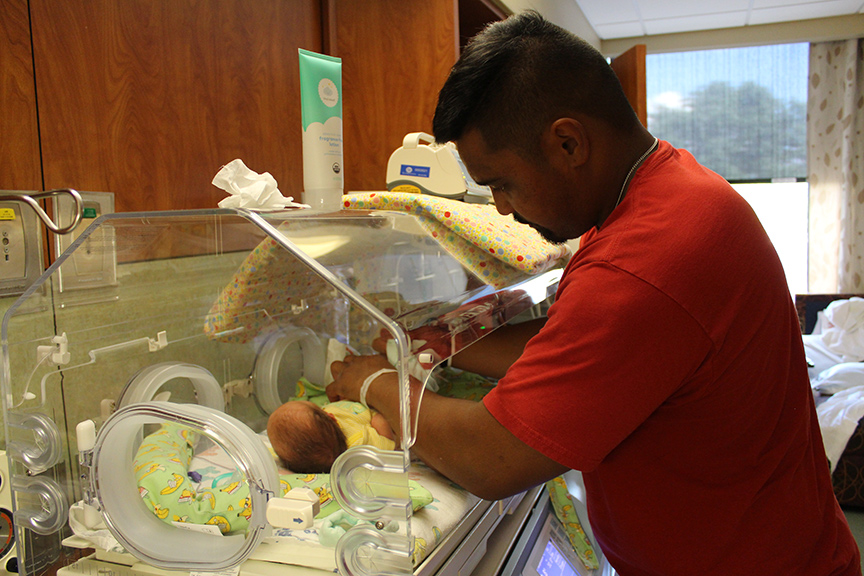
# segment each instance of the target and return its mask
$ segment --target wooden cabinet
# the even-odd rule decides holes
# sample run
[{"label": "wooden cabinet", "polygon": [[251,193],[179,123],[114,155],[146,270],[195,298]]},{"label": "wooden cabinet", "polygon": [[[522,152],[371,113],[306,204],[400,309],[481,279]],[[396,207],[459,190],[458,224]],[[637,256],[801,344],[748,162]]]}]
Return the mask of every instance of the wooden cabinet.
[{"label": "wooden cabinet", "polygon": [[627,98],[642,124],[647,127],[647,102],[646,59],[646,44],[637,44],[612,60],[611,65],[621,84]]},{"label": "wooden cabinet", "polygon": [[284,195],[302,198],[302,163],[298,47],[343,58],[345,190],[384,189],[387,159],[409,131],[430,131],[438,91],[458,56],[460,42],[503,13],[489,0],[186,0],[89,0],[85,2],[59,2],[55,0],[2,0],[0,10],[0,188],[37,190],[71,187],[86,191],[114,192],[116,212],[215,207],[224,194],[210,183],[220,166],[239,157],[254,171],[272,173]]},{"label": "wooden cabinet", "polygon": [[344,101],[343,105],[345,184],[346,191],[386,189],[386,168],[389,157],[407,133],[421,131],[430,133],[438,92],[458,58],[460,45],[488,22],[500,19],[505,14],[488,0],[326,0],[327,33],[325,51],[342,59]]},{"label": "wooden cabinet", "polygon": [[331,32],[325,50],[342,59],[344,164],[345,164],[345,191],[386,189],[386,168],[389,155],[400,146],[406,133],[419,131],[430,132],[438,91],[458,56],[458,35],[455,0],[363,0],[330,0],[328,14]]},{"label": "wooden cabinet", "polygon": [[42,186],[34,77],[29,27],[28,0],[3,0],[0,4],[0,189],[11,190],[41,190]]},{"label": "wooden cabinet", "polygon": [[[35,119],[35,102],[38,106],[41,179],[34,185],[21,177],[7,178],[8,166],[21,166],[31,130],[17,113],[2,109],[3,142],[14,141],[0,150],[0,187],[48,189],[72,187],[82,190],[114,192],[117,212],[215,207],[224,194],[209,182],[223,163],[240,157],[254,170],[272,172],[286,195],[300,196],[302,174],[297,47],[322,50],[321,16],[319,0],[221,0],[212,2],[129,0],[90,0],[86,2],[57,2],[53,0],[29,0],[30,18],[27,22],[27,0],[3,0],[1,30],[11,27],[17,38],[26,33],[26,42],[15,43],[19,53],[29,48],[31,26],[36,95],[22,95]],[[9,77],[3,55],[4,105],[10,98],[5,88]],[[24,54],[15,58],[23,69],[29,58]]]}]

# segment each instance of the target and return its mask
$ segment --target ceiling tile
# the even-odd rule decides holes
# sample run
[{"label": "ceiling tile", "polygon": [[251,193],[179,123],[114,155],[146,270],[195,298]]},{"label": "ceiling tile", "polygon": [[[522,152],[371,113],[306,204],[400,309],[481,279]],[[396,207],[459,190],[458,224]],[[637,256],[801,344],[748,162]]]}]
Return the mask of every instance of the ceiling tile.
[{"label": "ceiling tile", "polygon": [[840,0],[836,1],[814,2],[802,4],[790,4],[780,7],[761,9],[753,9],[748,23],[752,25],[831,17],[854,13],[854,8],[850,8],[848,0]]},{"label": "ceiling tile", "polygon": [[724,0],[720,2],[713,0],[637,0],[640,14],[644,20],[651,20],[693,17],[721,12],[747,11],[750,0]]},{"label": "ceiling tile", "polygon": [[689,31],[695,31],[742,26],[746,24],[747,12],[730,12],[718,14],[711,14],[687,17],[650,20],[645,20],[644,25],[648,35],[665,34]]},{"label": "ceiling tile", "polygon": [[719,2],[715,0],[571,0],[576,2],[600,38],[607,39],[624,37],[694,31],[829,17],[864,13],[864,0],[723,0]]},{"label": "ceiling tile", "polygon": [[632,37],[645,35],[645,32],[640,22],[627,22],[623,23],[608,24],[595,27],[595,31],[601,39],[608,39]]},{"label": "ceiling tile", "polygon": [[[752,9],[759,9],[772,8],[802,4],[814,3],[814,0],[753,0],[752,5]],[[822,3],[821,0],[816,0],[817,3]]]},{"label": "ceiling tile", "polygon": [[639,17],[634,0],[577,0],[577,3],[584,14],[591,24],[595,27],[607,24],[623,22],[638,21]]}]

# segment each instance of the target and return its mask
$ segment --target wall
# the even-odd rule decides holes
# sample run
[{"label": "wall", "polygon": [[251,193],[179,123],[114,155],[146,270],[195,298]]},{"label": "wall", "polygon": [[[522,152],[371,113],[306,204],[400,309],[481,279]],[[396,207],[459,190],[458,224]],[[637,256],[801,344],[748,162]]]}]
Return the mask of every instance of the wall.
[{"label": "wall", "polygon": [[501,0],[514,14],[529,9],[533,9],[537,11],[550,21],[578,35],[597,49],[601,49],[601,41],[590,25],[575,1],[545,0]]}]

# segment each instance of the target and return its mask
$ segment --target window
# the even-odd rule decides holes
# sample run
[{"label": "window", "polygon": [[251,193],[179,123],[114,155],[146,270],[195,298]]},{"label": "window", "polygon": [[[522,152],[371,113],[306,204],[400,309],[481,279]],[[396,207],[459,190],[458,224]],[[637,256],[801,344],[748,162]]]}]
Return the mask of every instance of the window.
[{"label": "window", "polygon": [[808,66],[808,43],[647,55],[646,62],[648,109],[648,127],[652,134],[692,153],[700,162],[728,179],[754,208],[781,257],[791,293],[807,292],[807,259],[806,110]]}]

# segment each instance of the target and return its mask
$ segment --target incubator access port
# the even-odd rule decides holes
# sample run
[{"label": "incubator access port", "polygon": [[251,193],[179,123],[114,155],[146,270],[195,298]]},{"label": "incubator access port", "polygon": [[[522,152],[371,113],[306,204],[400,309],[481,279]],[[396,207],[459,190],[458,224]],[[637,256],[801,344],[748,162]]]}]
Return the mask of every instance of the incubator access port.
[{"label": "incubator access port", "polygon": [[49,469],[62,459],[62,442],[59,430],[54,422],[48,416],[38,413],[29,414],[7,414],[7,424],[9,431],[15,439],[8,440],[7,450],[13,460],[23,463],[27,468],[29,474],[35,476]]},{"label": "incubator access port", "polygon": [[[263,539],[268,525],[265,518],[268,500],[279,490],[279,481],[274,461],[262,442],[248,427],[228,415],[207,406],[164,402],[140,402],[119,409],[100,428],[94,444],[89,472],[90,488],[98,501],[107,528],[120,545],[137,558],[156,567],[183,570],[216,570],[235,566],[247,558]],[[219,492],[244,503],[242,508],[232,507],[246,519],[244,527],[238,530],[236,525],[229,525],[226,518],[215,515],[198,530],[183,530],[171,522],[187,523],[183,517],[170,518],[166,497],[175,503],[184,497],[184,488],[190,480],[181,473],[167,471],[167,465],[174,461],[158,448],[163,442],[172,454],[185,448],[193,436],[205,437],[229,454],[236,467],[238,476],[210,491],[213,498]],[[143,427],[159,424],[157,431],[140,440]],[[211,527],[217,534],[202,531]]]}]

